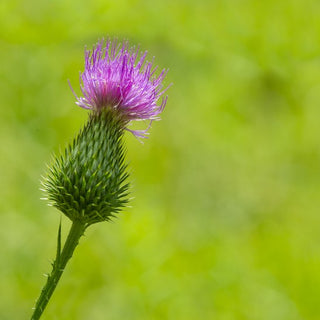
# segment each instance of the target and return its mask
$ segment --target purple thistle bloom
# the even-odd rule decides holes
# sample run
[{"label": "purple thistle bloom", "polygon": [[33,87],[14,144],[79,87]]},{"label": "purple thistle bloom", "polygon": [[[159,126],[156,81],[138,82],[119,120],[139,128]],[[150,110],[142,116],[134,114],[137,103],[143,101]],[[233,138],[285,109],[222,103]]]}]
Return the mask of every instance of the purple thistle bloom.
[{"label": "purple thistle bloom", "polygon": [[[159,99],[168,88],[164,89],[162,84],[167,72],[164,68],[158,76],[154,75],[158,67],[153,67],[151,62],[146,61],[147,50],[138,59],[139,53],[139,48],[129,48],[128,42],[118,43],[115,41],[107,40],[104,48],[104,41],[99,42],[91,51],[86,51],[85,58],[85,70],[80,76],[82,97],[76,96],[77,100],[76,104],[83,108],[98,111],[104,108],[110,108],[119,112],[119,115],[128,123],[133,120],[147,120],[151,122],[160,118],[157,116],[162,112],[166,104],[167,97],[162,97],[161,103],[157,104]],[[126,129],[133,133],[136,137],[144,137],[150,126],[150,124],[147,129],[142,131]]]}]

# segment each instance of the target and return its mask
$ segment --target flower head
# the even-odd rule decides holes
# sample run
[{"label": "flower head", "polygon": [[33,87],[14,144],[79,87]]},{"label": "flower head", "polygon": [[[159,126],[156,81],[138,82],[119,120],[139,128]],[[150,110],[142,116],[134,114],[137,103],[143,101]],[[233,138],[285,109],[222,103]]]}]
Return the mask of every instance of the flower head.
[{"label": "flower head", "polygon": [[[139,56],[139,48],[134,47],[130,48],[128,42],[118,43],[115,41],[107,40],[104,47],[103,41],[97,43],[92,51],[86,51],[85,60],[85,68],[84,72],[80,74],[81,89],[83,96],[77,98],[77,105],[83,108],[95,111],[99,111],[104,108],[108,108],[116,111],[121,118],[127,123],[133,120],[147,120],[151,121],[159,119],[158,115],[163,111],[168,97],[162,97],[163,93],[168,89],[163,89],[162,82],[167,72],[164,68],[159,75],[155,74],[157,67],[153,67],[152,62],[146,61],[147,51]],[[141,131],[135,131],[125,128],[137,136],[143,137],[147,130]],[[158,102],[161,97],[161,103]]]}]

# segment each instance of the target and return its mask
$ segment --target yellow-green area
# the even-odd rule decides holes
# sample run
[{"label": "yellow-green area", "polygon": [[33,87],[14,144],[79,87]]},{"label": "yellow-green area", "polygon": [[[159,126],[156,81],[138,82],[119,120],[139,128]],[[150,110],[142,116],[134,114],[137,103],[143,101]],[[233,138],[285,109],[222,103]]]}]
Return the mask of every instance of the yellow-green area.
[{"label": "yellow-green area", "polygon": [[[75,99],[68,85],[68,78],[76,93],[80,93],[78,77],[84,66],[84,46],[90,47],[103,37],[125,38],[149,52],[159,66],[170,68],[165,85],[173,83],[161,122],[154,122],[148,139],[143,144],[126,132],[127,151],[132,183],[132,204],[114,222],[97,224],[88,229],[67,269],[43,316],[43,320],[317,320],[320,316],[320,2],[316,0],[253,1],[249,0],[78,1],[3,0],[0,4],[0,249],[0,320],[28,319],[54,257],[60,213],[41,200],[40,180],[53,153],[63,149],[86,121],[88,112],[74,105]],[[64,237],[70,225],[66,218],[62,217]]]}]

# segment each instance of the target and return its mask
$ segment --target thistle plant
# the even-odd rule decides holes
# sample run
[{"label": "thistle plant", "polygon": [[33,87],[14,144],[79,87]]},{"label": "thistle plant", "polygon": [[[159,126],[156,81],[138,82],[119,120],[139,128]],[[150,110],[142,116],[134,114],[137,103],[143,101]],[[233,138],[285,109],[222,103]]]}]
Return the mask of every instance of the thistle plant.
[{"label": "thistle plant", "polygon": [[[72,224],[68,235],[62,247],[61,240],[61,222],[59,226],[56,257],[52,265],[52,269],[37,301],[31,320],[36,320],[40,318],[53,293],[66,266],[86,229],[91,225],[96,223],[110,220],[128,204],[128,175],[123,138],[124,132],[129,131],[138,138],[146,138],[151,122],[158,119],[166,104],[167,97],[162,96],[167,89],[162,84],[167,72],[163,70],[157,75],[152,62],[146,61],[147,51],[139,55],[139,48],[130,48],[128,42],[120,42],[109,40],[97,43],[92,51],[86,51],[84,72],[80,74],[81,97],[76,95],[77,105],[85,109],[89,109],[88,121],[63,153],[54,157],[53,161],[43,182],[43,188],[51,205],[57,208],[71,220]],[[142,120],[150,122],[145,130],[135,130],[129,129],[130,122]]]}]

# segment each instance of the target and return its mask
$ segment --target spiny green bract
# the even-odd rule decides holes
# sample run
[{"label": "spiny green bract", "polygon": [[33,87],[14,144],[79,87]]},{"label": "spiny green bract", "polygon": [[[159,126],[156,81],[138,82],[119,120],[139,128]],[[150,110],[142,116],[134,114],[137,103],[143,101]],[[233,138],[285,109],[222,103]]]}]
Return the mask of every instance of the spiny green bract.
[{"label": "spiny green bract", "polygon": [[63,154],[55,158],[53,165],[49,169],[49,173],[43,184],[50,200],[54,206],[60,210],[73,221],[78,220],[88,225],[98,222],[108,220],[123,207],[127,203],[128,189],[129,185],[126,181],[128,177],[127,167],[124,161],[124,150],[122,140],[124,126],[123,121],[110,110],[102,110],[104,111],[91,113],[89,120],[77,137],[74,139],[73,143],[68,146]]}]

